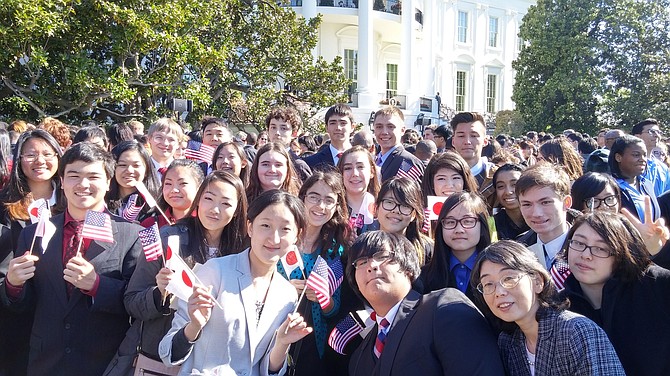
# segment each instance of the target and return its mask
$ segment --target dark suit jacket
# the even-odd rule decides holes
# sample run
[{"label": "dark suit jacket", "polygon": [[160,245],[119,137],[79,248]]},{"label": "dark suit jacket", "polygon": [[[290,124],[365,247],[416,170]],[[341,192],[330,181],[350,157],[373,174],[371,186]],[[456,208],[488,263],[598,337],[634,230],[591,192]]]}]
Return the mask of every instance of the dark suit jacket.
[{"label": "dark suit jacket", "polygon": [[303,160],[292,151],[289,150],[289,154],[293,163],[293,167],[303,183],[305,181],[311,176],[312,172],[310,168],[304,160]]},{"label": "dark suit jacket", "polygon": [[335,170],[335,166],[332,154],[329,146],[325,145],[316,153],[303,159],[312,171],[322,171],[326,172]]},{"label": "dark suit jacket", "polygon": [[377,326],[369,333],[352,357],[349,368],[350,376],[404,375],[503,375],[504,371],[494,334],[481,314],[467,298],[459,290],[448,288],[424,295],[412,290],[403,300],[386,338],[386,343],[380,358],[376,359],[373,353],[373,348],[377,334]]},{"label": "dark suit jacket", "polygon": [[[388,156],[381,167],[382,183],[387,180],[397,175],[399,169],[403,161],[407,161],[418,168],[423,176],[424,166],[422,162],[412,154],[408,152],[400,145]],[[416,182],[421,183],[421,178]]]},{"label": "dark suit jacket", "polygon": [[[51,217],[51,221],[56,227],[56,231],[43,253],[39,241],[35,243],[33,253],[39,256],[34,277],[26,282],[18,299],[14,301],[7,296],[4,281],[0,282],[0,298],[5,306],[17,311],[23,311],[34,308],[35,316],[31,334],[28,375],[101,375],[121,342],[129,325],[129,317],[123,305],[123,295],[127,284],[135,268],[137,257],[143,252],[138,237],[140,226],[126,222],[112,215],[112,227],[115,243],[92,241],[85,255],[101,279],[95,299],[86,295],[77,289],[73,290],[72,296],[68,299],[63,274],[62,250],[64,214]],[[32,224],[21,233],[16,254],[21,254],[29,248],[36,226]]]}]

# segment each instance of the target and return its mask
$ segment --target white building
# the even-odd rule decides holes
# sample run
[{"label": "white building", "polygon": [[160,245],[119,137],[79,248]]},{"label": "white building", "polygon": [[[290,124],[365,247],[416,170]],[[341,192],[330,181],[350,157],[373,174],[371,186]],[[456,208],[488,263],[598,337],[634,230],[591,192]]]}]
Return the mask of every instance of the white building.
[{"label": "white building", "polygon": [[347,76],[355,81],[350,90],[351,104],[356,114],[356,121],[367,124],[371,113],[387,103],[394,103],[404,110],[407,125],[412,126],[419,114],[424,114],[425,124],[429,118],[434,125],[438,118],[436,94],[440,94],[442,104],[458,111],[494,112],[515,107],[511,99],[514,75],[511,63],[517,56],[522,41],[518,37],[519,28],[527,9],[536,2],[529,0],[488,1],[438,0],[291,0],[291,5],[297,13],[308,19],[322,13],[323,21],[319,31],[319,42],[313,53],[329,60],[341,55]]}]

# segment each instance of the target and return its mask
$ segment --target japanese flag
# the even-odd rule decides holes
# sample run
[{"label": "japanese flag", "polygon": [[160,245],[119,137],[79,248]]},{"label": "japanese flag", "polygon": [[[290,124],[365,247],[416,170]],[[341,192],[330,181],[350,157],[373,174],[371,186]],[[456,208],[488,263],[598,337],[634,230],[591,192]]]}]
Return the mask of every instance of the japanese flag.
[{"label": "japanese flag", "polygon": [[33,224],[38,222],[43,209],[48,209],[48,205],[45,199],[39,199],[33,201],[28,207],[28,211],[31,222]]},{"label": "japanese flag", "polygon": [[188,301],[189,297],[192,295],[193,287],[197,280],[193,272],[185,262],[179,255],[179,237],[175,235],[168,237],[167,247],[165,253],[165,261],[166,267],[172,270],[175,274],[168,284],[166,288],[167,291],[173,294],[178,298],[184,301]]},{"label": "japanese flag", "polygon": [[293,271],[298,268],[304,271],[304,266],[303,262],[302,257],[296,246],[292,246],[288,252],[283,256],[281,258],[281,262],[287,277],[290,279],[290,276]]},{"label": "japanese flag", "polygon": [[437,220],[442,207],[444,202],[448,197],[442,196],[443,197],[437,196],[427,196],[427,209],[426,213],[428,214],[428,220]]}]

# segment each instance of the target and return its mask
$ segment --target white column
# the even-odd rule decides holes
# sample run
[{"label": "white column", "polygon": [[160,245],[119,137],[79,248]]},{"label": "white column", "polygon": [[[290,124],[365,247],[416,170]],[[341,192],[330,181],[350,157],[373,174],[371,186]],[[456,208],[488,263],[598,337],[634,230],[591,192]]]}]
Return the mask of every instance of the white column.
[{"label": "white column", "polygon": [[[317,0],[303,0],[302,11],[303,16],[307,21],[317,16]],[[321,38],[319,38],[316,45],[312,50],[312,56],[316,59],[319,55],[319,47],[321,42]],[[320,34],[320,29],[316,31]]]},{"label": "white column", "polygon": [[358,17],[358,91],[359,108],[370,107],[374,108],[377,106],[376,89],[375,81],[373,75],[373,63],[374,45],[372,0],[359,0]]},{"label": "white column", "polygon": [[410,94],[413,90],[411,85],[413,72],[413,66],[415,59],[413,48],[414,34],[413,28],[414,8],[412,0],[403,0],[401,10],[401,25],[402,29],[401,46],[401,63],[399,68],[398,87],[399,92],[406,95],[408,102],[413,102],[414,98],[410,99]]}]

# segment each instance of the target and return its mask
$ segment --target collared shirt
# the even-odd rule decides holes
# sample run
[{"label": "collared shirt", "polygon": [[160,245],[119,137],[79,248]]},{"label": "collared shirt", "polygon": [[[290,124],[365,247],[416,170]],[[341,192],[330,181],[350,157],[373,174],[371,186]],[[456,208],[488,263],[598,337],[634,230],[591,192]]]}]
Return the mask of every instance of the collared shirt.
[{"label": "collared shirt", "polygon": [[388,333],[399,310],[399,308],[402,302],[402,300],[401,300],[392,307],[391,307],[385,316],[376,315],[376,320],[378,328],[378,333],[382,330],[381,327],[382,329],[381,323],[383,319],[386,319],[389,323],[389,327],[386,331],[386,333]]},{"label": "collared shirt", "polygon": [[400,145],[396,145],[387,152],[383,154],[379,154],[379,159],[380,157],[381,162],[379,165],[380,167],[383,166],[383,165],[388,157],[393,153],[393,151],[397,149]]},{"label": "collared shirt", "polygon": [[[64,214],[63,238],[62,241],[62,253],[63,267],[65,267],[65,257],[67,248],[71,238],[75,236],[75,226],[68,225],[73,222],[79,222],[70,216],[68,209]],[[96,280],[94,284],[92,289],[87,291],[81,290],[81,292],[85,294],[90,296],[95,297],[97,290],[99,286],[100,278],[96,273]],[[86,252],[90,245],[92,240],[84,237],[81,247],[80,251],[81,255],[85,258]]]},{"label": "collared shirt", "polygon": [[164,166],[163,166],[152,157],[150,157],[153,165],[154,170],[156,173],[158,181],[161,182],[163,178],[163,176],[159,171],[159,169],[164,167],[167,168],[170,164],[173,161],[171,161]]},{"label": "collared shirt", "polygon": [[341,151],[337,150],[332,144],[329,144],[330,151],[334,162],[334,165],[337,166],[339,159],[338,154],[339,154],[344,151]]},{"label": "collared shirt", "polygon": [[538,235],[538,242],[542,245],[545,255],[545,262],[548,269],[550,269],[556,256],[561,249],[567,237],[568,231],[566,231],[556,238],[544,244]]},{"label": "collared shirt", "polygon": [[475,176],[482,172],[485,167],[486,163],[486,159],[482,157],[483,158],[480,158],[476,165],[472,166],[471,168],[471,172],[473,176]]},{"label": "collared shirt", "polygon": [[451,271],[455,277],[456,282],[456,286],[461,292],[465,293],[468,285],[472,269],[474,268],[475,262],[478,252],[476,251],[462,264],[452,253],[449,262]]}]

